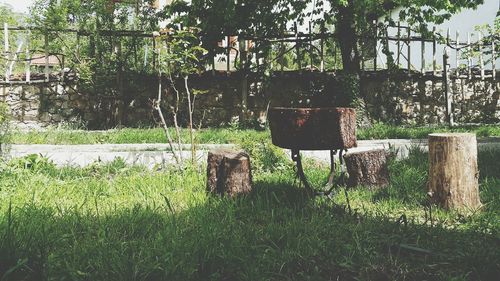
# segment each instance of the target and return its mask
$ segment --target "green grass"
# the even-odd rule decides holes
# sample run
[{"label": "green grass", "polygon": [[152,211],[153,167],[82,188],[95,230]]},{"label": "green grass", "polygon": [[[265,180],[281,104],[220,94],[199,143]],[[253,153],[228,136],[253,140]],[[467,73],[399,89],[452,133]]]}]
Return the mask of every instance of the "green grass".
[{"label": "green grass", "polygon": [[426,139],[429,133],[446,132],[468,132],[475,133],[479,137],[496,137],[500,136],[500,125],[491,125],[469,126],[460,126],[451,128],[444,126],[430,126],[422,127],[400,126],[396,126],[377,123],[370,128],[357,130],[357,135],[358,139],[392,139],[390,138],[399,139]]},{"label": "green grass", "polygon": [[[45,131],[13,132],[11,136],[11,143],[18,144],[91,144],[112,143],[116,144],[137,143],[166,143],[166,138],[162,129],[158,128],[125,128],[123,129],[117,129],[102,131],[69,130],[63,129],[49,129]],[[212,129],[201,129],[196,132],[196,143],[233,143],[240,142],[248,138],[257,139],[269,138],[269,131],[261,131],[241,129],[224,129],[214,128]],[[189,131],[186,129],[181,129],[181,138],[183,143],[189,143]],[[174,136],[174,130],[170,131]]]},{"label": "green grass", "polygon": [[[166,139],[163,132],[160,128],[146,128],[140,129],[128,128],[103,131],[92,131],[57,129],[49,129],[45,131],[13,132],[10,141],[15,144],[88,144],[111,143],[119,144],[128,143],[165,143]],[[427,138],[428,133],[439,132],[471,132],[476,133],[478,137],[500,136],[500,126],[489,125],[461,127],[453,128],[431,126],[427,127],[402,127],[379,124],[375,124],[370,128],[362,129],[358,129],[357,136],[359,140],[370,139],[386,139],[391,138],[422,139]],[[196,135],[196,143],[239,143],[246,140],[261,140],[270,138],[270,133],[268,130],[262,131],[247,129],[223,128],[199,129]],[[182,132],[182,141],[187,144],[189,140],[188,131],[184,129]]]},{"label": "green grass", "polygon": [[[234,199],[208,196],[205,192],[205,172],[203,168],[188,168],[183,171],[170,170],[150,171],[140,167],[129,167],[119,160],[109,164],[95,164],[85,168],[58,168],[43,158],[32,156],[2,165],[0,175],[0,280],[496,280],[500,271],[500,175],[497,163],[500,151],[489,151],[479,154],[481,175],[480,188],[484,210],[469,215],[432,208],[432,221],[428,216],[425,192],[427,155],[414,150],[408,159],[390,163],[391,185],[383,190],[368,190],[360,187],[349,191],[353,213],[346,212],[344,195],[341,189],[332,199],[307,197],[302,189],[294,184],[293,169],[282,153],[263,141],[251,146],[249,140],[244,146],[251,151],[254,167],[254,193]],[[327,167],[307,161],[307,172],[316,186],[325,180]],[[406,220],[397,221],[403,214]]]}]

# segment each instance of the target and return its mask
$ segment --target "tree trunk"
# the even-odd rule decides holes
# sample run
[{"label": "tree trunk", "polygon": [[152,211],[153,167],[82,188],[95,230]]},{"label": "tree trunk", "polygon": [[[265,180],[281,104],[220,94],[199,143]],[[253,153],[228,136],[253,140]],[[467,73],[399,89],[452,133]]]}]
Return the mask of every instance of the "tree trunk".
[{"label": "tree trunk", "polygon": [[429,193],[434,202],[446,209],[461,208],[477,208],[481,206],[479,195],[479,187],[478,180],[479,174],[477,162],[477,143],[475,134],[459,133],[440,133],[436,134],[429,134],[429,176],[428,187]]},{"label": "tree trunk", "polygon": [[377,187],[383,187],[389,184],[389,174],[387,164],[387,155],[384,149],[379,149],[375,150],[365,151],[360,152],[350,153],[345,156],[346,165],[349,176],[347,184],[350,187],[362,185],[374,188]]},{"label": "tree trunk", "polygon": [[224,149],[219,149],[217,150],[213,150],[208,153],[207,168],[207,191],[216,194],[222,195],[226,194],[232,197],[241,194],[245,194],[250,192],[252,188],[252,181],[250,161],[249,155],[243,151],[239,151]]},{"label": "tree trunk", "polygon": [[343,66],[343,70],[348,73],[355,74],[355,73],[359,74],[360,68],[360,61],[359,54],[357,46],[357,37],[355,17],[354,0],[349,0],[346,7],[339,7],[339,11],[337,19],[336,30],[336,38],[340,48]]}]

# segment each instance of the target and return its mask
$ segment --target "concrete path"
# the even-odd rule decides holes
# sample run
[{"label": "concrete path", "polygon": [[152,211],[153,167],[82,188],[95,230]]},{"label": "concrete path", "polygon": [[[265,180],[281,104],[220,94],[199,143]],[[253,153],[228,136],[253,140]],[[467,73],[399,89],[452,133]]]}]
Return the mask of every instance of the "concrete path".
[{"label": "concrete path", "polygon": [[[10,157],[22,157],[31,154],[39,154],[49,158],[58,166],[70,165],[75,166],[85,166],[98,161],[103,162],[109,162],[118,157],[122,158],[128,164],[133,164],[144,165],[150,168],[160,165],[174,163],[175,161],[168,145],[166,144],[98,144],[94,145],[12,145],[9,152]],[[384,140],[364,140],[358,141],[358,147],[349,149],[348,153],[363,151],[381,148],[395,151],[400,158],[406,157],[412,147],[418,147],[424,150],[427,150],[427,140],[386,139]],[[198,146],[197,158],[201,161],[205,161],[208,150],[216,148],[230,148],[236,146],[229,144],[206,144]],[[500,149],[500,138],[479,138],[477,147],[481,150],[491,148]],[[323,161],[329,161],[329,151],[303,151],[303,156],[313,158]],[[189,145],[182,145],[182,155],[184,159],[189,159],[191,154]]]},{"label": "concrete path", "polygon": [[[168,144],[97,144],[95,145],[11,145],[9,155],[11,158],[22,157],[31,154],[38,154],[48,158],[59,166],[63,166],[67,165],[74,166],[85,166],[97,162],[110,162],[118,158],[122,158],[128,165],[143,165],[149,168],[153,168],[158,165],[165,165],[175,163],[175,159]],[[231,148],[235,145],[217,145],[207,144],[207,145],[198,145],[196,158],[200,161],[206,158],[208,150],[218,148]],[[181,145],[183,159],[190,159],[191,155],[190,145]]]},{"label": "concrete path", "polygon": [[[358,140],[358,147],[349,149],[346,154],[356,152],[384,148],[382,149],[394,151],[399,159],[406,158],[412,148],[419,148],[424,151],[428,151],[428,143],[427,139],[386,139],[382,140]],[[478,150],[491,149],[500,149],[500,137],[490,137],[486,138],[478,138]],[[322,161],[329,162],[329,151],[303,151],[302,154],[305,157],[310,157]]]}]

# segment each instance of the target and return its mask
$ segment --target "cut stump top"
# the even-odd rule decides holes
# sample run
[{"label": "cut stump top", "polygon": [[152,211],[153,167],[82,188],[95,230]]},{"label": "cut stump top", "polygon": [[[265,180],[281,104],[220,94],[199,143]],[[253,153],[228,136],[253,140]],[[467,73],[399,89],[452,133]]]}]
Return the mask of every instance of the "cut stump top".
[{"label": "cut stump top", "polygon": [[450,138],[457,137],[476,137],[476,134],[472,133],[432,133],[427,135],[430,137],[445,138],[447,138],[452,137]]}]

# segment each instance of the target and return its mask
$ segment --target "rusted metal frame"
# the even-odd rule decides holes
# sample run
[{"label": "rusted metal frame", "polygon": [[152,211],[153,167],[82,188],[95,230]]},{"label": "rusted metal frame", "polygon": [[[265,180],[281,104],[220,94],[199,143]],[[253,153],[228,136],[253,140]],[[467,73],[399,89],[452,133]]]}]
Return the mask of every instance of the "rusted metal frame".
[{"label": "rusted metal frame", "polygon": [[291,150],[291,154],[292,160],[296,163],[297,171],[297,175],[302,183],[303,183],[306,190],[309,194],[313,194],[313,190],[310,185],[305,175],[303,168],[300,154],[300,150],[294,149]]},{"label": "rusted metal frame", "polygon": [[[296,163],[296,172],[298,177],[303,184],[306,190],[310,195],[321,196],[329,196],[338,185],[334,185],[335,171],[335,155],[337,154],[337,150],[330,150],[330,171],[327,183],[325,187],[326,189],[322,191],[314,190],[307,179],[303,167],[300,153],[300,149],[291,149],[291,156],[292,160]],[[342,181],[344,181],[345,173],[343,167],[343,153],[348,150],[342,149],[338,151],[339,162],[340,160],[341,172],[340,176]]]}]

